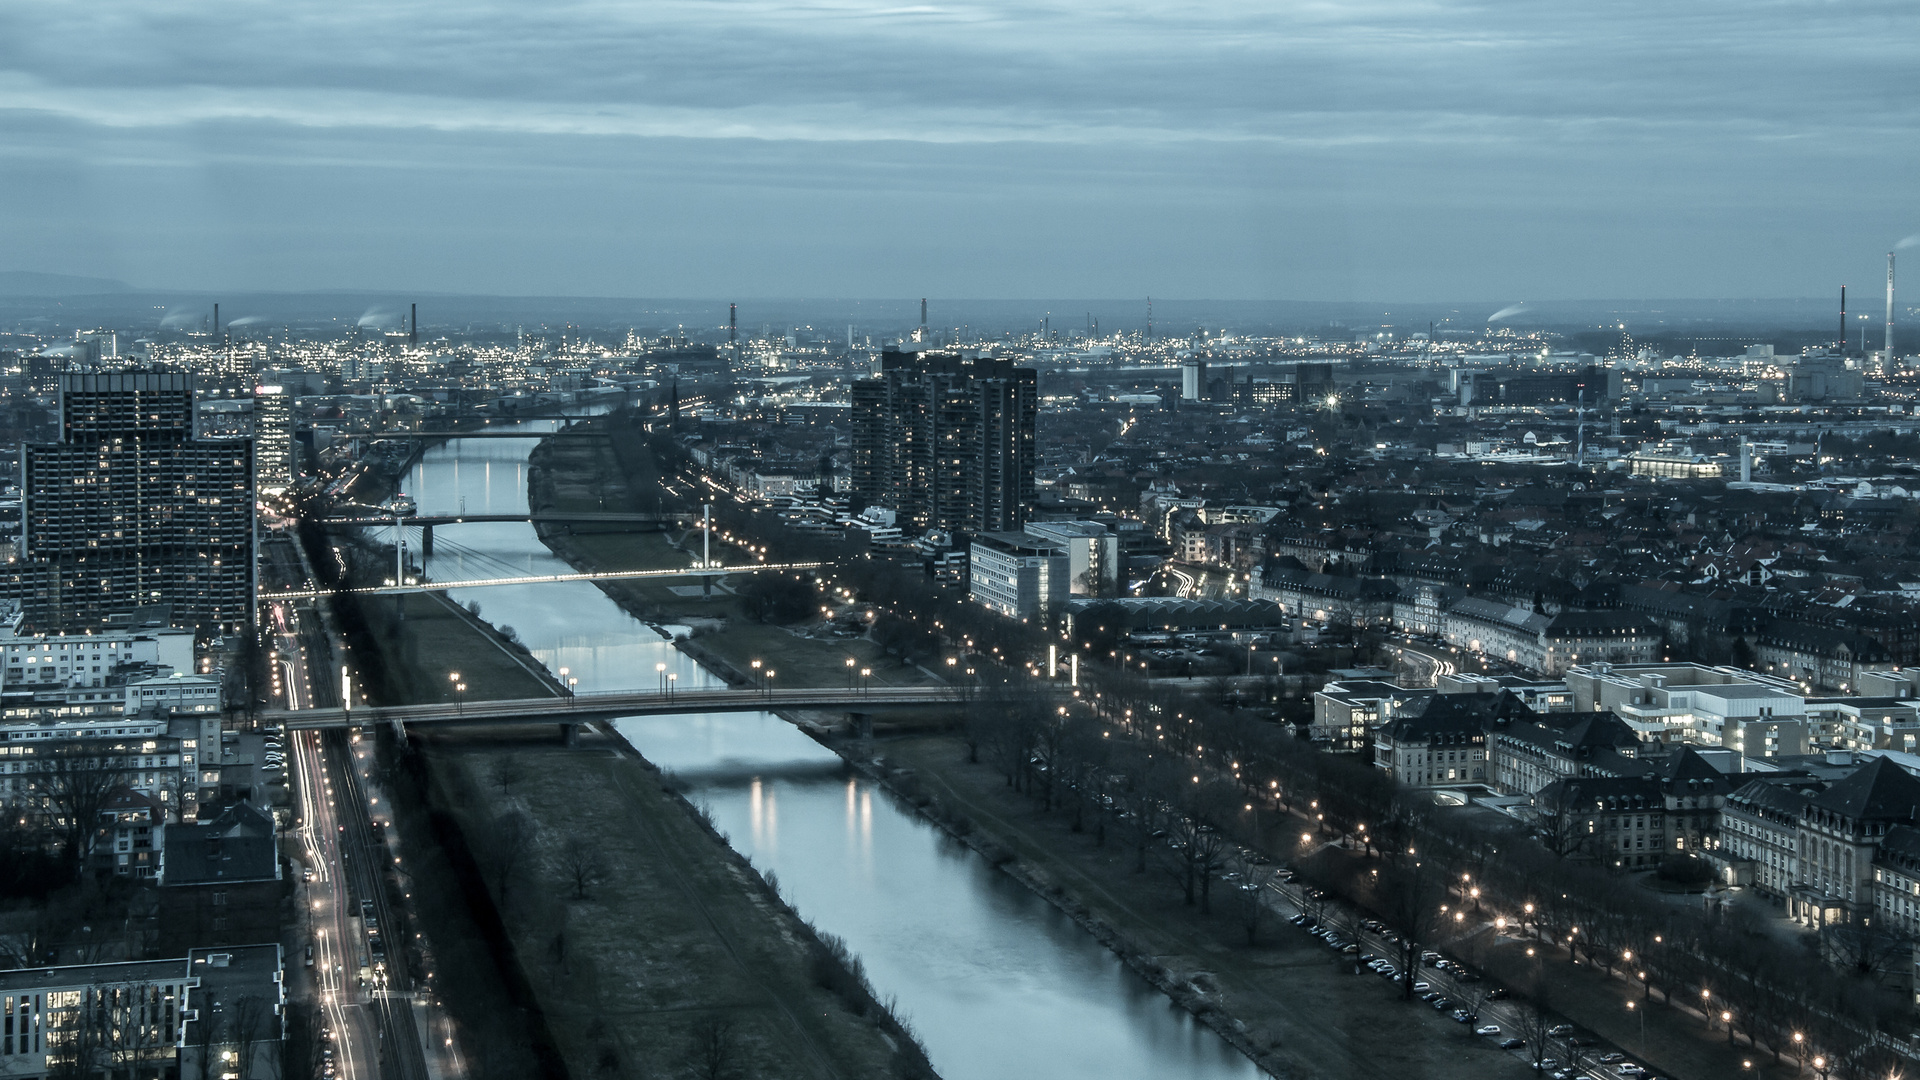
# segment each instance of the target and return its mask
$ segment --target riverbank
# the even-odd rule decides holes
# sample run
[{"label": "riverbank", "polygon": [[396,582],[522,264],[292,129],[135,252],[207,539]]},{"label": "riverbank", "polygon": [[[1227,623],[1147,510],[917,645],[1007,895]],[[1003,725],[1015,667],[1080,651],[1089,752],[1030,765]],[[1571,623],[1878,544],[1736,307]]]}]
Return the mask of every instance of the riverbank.
[{"label": "riverbank", "polygon": [[428,736],[418,743],[435,781],[435,800],[476,843],[488,890],[496,897],[517,957],[571,1075],[669,1076],[700,1072],[716,1053],[729,1060],[729,1075],[843,1078],[933,1076],[922,1055],[850,969],[660,774],[617,736],[586,734],[571,748],[503,732],[494,735]]},{"label": "riverbank", "polygon": [[[677,640],[675,647],[733,685],[745,685],[767,670],[784,686],[841,686],[863,668],[874,685],[929,685],[940,681],[917,666],[902,664],[864,638],[810,637],[804,631],[755,621],[733,589],[742,577],[718,580],[710,592],[691,579],[610,581],[595,584],[623,610],[645,623],[691,626],[693,635]],[[658,501],[646,492],[658,489],[659,475],[651,454],[635,432],[614,429],[606,440],[548,440],[529,455],[528,504],[544,512],[614,511],[640,513],[658,512]],[[552,552],[579,572],[686,568],[694,558],[700,534],[604,531],[604,527],[537,524],[536,533]],[[876,728],[882,731],[946,726],[954,718],[918,712],[876,715]]]},{"label": "riverbank", "polygon": [[1516,1058],[1420,1003],[1403,1003],[1389,984],[1369,973],[1355,976],[1352,964],[1279,917],[1268,918],[1254,945],[1247,944],[1245,926],[1221,908],[1208,917],[1182,903],[1180,890],[1169,882],[1135,872],[1134,853],[1116,842],[1101,846],[1092,833],[1072,831],[1070,815],[1041,812],[1030,797],[1016,793],[987,765],[968,765],[966,747],[958,737],[921,735],[877,740],[870,759],[843,744],[843,756],[935,823],[1068,915],[1150,983],[1274,1076],[1339,1080],[1405,1075],[1442,1080],[1533,1076]]}]

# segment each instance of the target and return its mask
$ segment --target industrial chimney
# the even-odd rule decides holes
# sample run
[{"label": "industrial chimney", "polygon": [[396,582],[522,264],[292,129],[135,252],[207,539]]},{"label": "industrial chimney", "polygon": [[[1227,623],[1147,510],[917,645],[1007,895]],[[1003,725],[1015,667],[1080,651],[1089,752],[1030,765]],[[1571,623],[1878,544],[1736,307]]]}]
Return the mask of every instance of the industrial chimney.
[{"label": "industrial chimney", "polygon": [[730,349],[734,347],[736,343],[737,319],[737,304],[729,303],[729,343]]},{"label": "industrial chimney", "polygon": [[417,323],[417,303],[410,303],[409,326],[409,346],[417,346],[418,342]]},{"label": "industrial chimney", "polygon": [[1884,349],[1889,362],[1893,359],[1894,353],[1895,289],[1895,253],[1889,252],[1887,258],[1887,276]]},{"label": "industrial chimney", "polygon": [[1839,328],[1839,354],[1845,355],[1848,337],[1846,329],[1846,285],[1841,286],[1840,303]]},{"label": "industrial chimney", "polygon": [[213,306],[212,333],[216,336],[220,333],[220,325],[219,304],[216,302]]},{"label": "industrial chimney", "polygon": [[927,324],[927,302],[926,298],[922,298],[920,302],[920,324],[923,330]]}]

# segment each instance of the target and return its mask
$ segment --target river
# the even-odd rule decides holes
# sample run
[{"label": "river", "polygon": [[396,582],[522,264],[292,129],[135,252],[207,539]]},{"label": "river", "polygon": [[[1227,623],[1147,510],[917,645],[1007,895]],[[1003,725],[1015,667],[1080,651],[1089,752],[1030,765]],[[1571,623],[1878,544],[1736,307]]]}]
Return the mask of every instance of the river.
[{"label": "river", "polygon": [[[1251,1063],[1137,977],[1064,915],[913,814],[867,780],[851,776],[836,756],[779,718],[764,713],[672,716],[622,721],[615,726],[646,758],[686,779],[736,849],[777,876],[783,893],[802,915],[849,942],[882,999],[892,996],[945,1080],[1175,1078],[1238,1080],[1259,1075]],[[495,626],[511,626],[536,657],[556,671],[564,667],[583,691],[653,687],[661,663],[687,688],[720,683],[588,583],[459,590],[455,600],[475,602]],[[402,484],[423,512],[524,512],[529,440],[455,440],[428,451]],[[437,530],[429,573],[440,579],[569,572],[525,523],[474,523]],[[527,430],[551,430],[552,421],[530,421]]]}]

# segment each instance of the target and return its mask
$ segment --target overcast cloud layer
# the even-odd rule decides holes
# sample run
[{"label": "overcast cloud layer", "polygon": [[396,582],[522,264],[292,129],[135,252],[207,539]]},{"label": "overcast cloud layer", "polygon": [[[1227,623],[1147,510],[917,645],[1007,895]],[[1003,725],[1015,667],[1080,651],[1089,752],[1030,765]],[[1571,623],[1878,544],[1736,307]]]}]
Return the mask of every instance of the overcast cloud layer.
[{"label": "overcast cloud layer", "polygon": [[94,274],[170,288],[406,288],[497,293],[659,296],[1146,296],[1413,300],[1630,296],[1822,296],[1843,281],[1876,286],[1886,250],[1920,225],[1920,6],[1909,3],[1175,3],[516,3],[14,2],[0,8],[0,268]]}]

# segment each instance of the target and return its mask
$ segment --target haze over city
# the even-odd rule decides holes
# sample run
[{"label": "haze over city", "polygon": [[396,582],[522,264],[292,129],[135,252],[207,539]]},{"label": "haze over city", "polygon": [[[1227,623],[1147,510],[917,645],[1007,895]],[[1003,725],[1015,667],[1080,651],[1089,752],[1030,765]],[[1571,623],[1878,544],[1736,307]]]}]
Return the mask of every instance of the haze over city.
[{"label": "haze over city", "polygon": [[1911,72],[1920,68],[1920,13],[1902,3],[1322,4],[538,4],[347,3],[308,5],[11,3],[0,15],[0,268],[85,274],[157,289],[388,289],[512,295],[690,297],[1135,297],[1398,301],[1828,297],[1842,282],[1870,283],[1891,244],[1920,230]]}]

